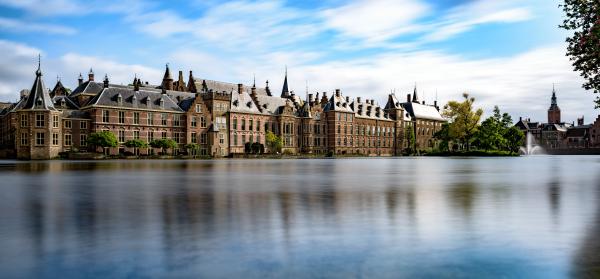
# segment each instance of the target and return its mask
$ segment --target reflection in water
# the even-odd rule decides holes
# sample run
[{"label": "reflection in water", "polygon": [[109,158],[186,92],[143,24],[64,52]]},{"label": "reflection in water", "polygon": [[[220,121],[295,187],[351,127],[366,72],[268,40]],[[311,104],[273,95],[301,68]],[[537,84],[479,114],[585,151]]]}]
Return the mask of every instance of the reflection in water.
[{"label": "reflection in water", "polygon": [[595,206],[600,197],[597,177],[592,177],[600,163],[596,157],[562,157],[547,156],[531,158],[492,158],[470,159],[420,158],[321,160],[127,161],[76,162],[62,161],[38,162],[0,162],[0,197],[0,273],[7,277],[102,277],[232,277],[236,278],[291,277],[374,277],[378,278],[417,277],[522,277],[561,278],[571,274],[597,276],[600,250],[596,237],[600,232],[600,207]]}]

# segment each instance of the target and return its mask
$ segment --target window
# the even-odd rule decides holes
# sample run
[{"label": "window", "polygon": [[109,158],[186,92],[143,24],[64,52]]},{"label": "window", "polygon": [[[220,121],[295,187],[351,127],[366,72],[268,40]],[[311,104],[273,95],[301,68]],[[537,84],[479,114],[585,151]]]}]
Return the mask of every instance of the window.
[{"label": "window", "polygon": [[166,126],[167,124],[167,119],[168,115],[165,113],[161,113],[161,124],[162,126]]},{"label": "window", "polygon": [[149,125],[153,125],[153,113],[149,112],[148,113],[147,124]]},{"label": "window", "polygon": [[55,146],[59,145],[59,134],[57,133],[53,133],[52,136],[52,145],[56,145]]},{"label": "window", "polygon": [[53,115],[53,128],[58,128],[59,126],[59,116],[57,115]]},{"label": "window", "polygon": [[28,115],[23,114],[22,116],[21,114],[21,127],[27,127],[28,125]]},{"label": "window", "polygon": [[245,119],[241,119],[241,130],[245,130]]},{"label": "window", "polygon": [[200,113],[202,112],[202,108],[200,104],[196,104],[195,109],[196,113]]},{"label": "window", "polygon": [[197,127],[197,120],[195,116],[192,116],[191,119],[191,127]]},{"label": "window", "polygon": [[181,134],[183,134],[179,132],[175,132],[174,134],[174,138],[175,142],[180,143],[181,143],[182,139],[182,138]]},{"label": "window", "polygon": [[233,145],[236,146],[238,145],[238,136],[239,135],[235,134],[233,136]]},{"label": "window", "polygon": [[125,142],[125,131],[123,130],[119,130],[118,133],[118,141],[121,143]]},{"label": "window", "polygon": [[206,144],[207,142],[207,138],[208,138],[206,133],[202,133],[200,139],[200,144]]},{"label": "window", "polygon": [[28,134],[26,133],[21,133],[21,145],[24,146],[28,145]]},{"label": "window", "polygon": [[140,131],[138,130],[134,130],[133,133],[133,138],[137,140],[141,139],[140,138]]},{"label": "window", "polygon": [[85,134],[81,134],[80,137],[80,146],[87,146],[87,135]]},{"label": "window", "polygon": [[39,113],[37,114],[36,115],[36,119],[35,126],[38,127],[44,127],[45,118],[44,114],[40,113]]},{"label": "window", "polygon": [[80,121],[80,129],[87,129],[87,122],[85,121]]},{"label": "window", "polygon": [[237,118],[233,118],[232,123],[232,128],[233,130],[237,130]]},{"label": "window", "polygon": [[241,141],[242,139],[242,144],[245,144],[246,142],[246,135],[242,135]]},{"label": "window", "polygon": [[134,112],[133,117],[133,124],[137,125],[140,124],[140,113],[138,112]]},{"label": "window", "polygon": [[72,128],[72,124],[71,120],[66,120],[64,123],[64,127],[68,129],[71,129]]},{"label": "window", "polygon": [[151,141],[155,139],[154,135],[154,131],[150,131],[149,134],[149,141]]},{"label": "window", "polygon": [[167,137],[167,132],[166,131],[162,131],[161,133],[161,137],[162,139],[166,139]]},{"label": "window", "polygon": [[261,123],[261,121],[259,120],[257,120],[256,131],[260,131]]},{"label": "window", "polygon": [[65,134],[64,137],[64,145],[67,146],[71,146],[72,144],[72,135],[70,134]]},{"label": "window", "polygon": [[253,134],[250,134],[249,137],[249,142],[252,143],[254,142],[254,139]]},{"label": "window", "polygon": [[202,116],[203,117],[200,117],[201,124],[201,128],[206,128],[207,125],[206,118]]},{"label": "window", "polygon": [[120,124],[124,124],[125,122],[125,112],[123,111],[119,111],[118,114],[118,123]]},{"label": "window", "polygon": [[106,123],[110,122],[109,113],[109,111],[107,110],[103,110],[102,113],[102,122]]},{"label": "window", "polygon": [[249,131],[252,131],[253,129],[253,119],[249,119]]},{"label": "window", "polygon": [[45,133],[41,132],[37,132],[39,133],[36,133],[36,145],[44,145],[45,143]]},{"label": "window", "polygon": [[191,132],[191,143],[196,143],[197,141],[197,134],[193,132],[192,134]]},{"label": "window", "polygon": [[223,133],[219,133],[219,142],[220,144],[224,144],[224,135]]},{"label": "window", "polygon": [[181,115],[173,115],[173,125],[176,126],[180,126],[181,124]]}]

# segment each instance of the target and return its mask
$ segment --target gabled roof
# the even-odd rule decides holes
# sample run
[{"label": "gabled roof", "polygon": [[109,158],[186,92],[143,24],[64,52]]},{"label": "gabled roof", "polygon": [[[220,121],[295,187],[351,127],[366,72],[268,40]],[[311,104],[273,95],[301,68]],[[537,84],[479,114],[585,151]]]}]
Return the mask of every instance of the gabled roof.
[{"label": "gabled roof", "polygon": [[53,103],[50,97],[48,89],[46,88],[42,78],[42,74],[39,64],[36,73],[36,78],[33,84],[32,88],[27,96],[23,105],[20,109],[36,109],[51,110],[55,110]]},{"label": "gabled roof", "polygon": [[413,102],[406,102],[401,104],[404,108],[410,115],[414,120],[423,119],[433,120],[438,121],[447,121],[441,115],[435,106],[425,105]]},{"label": "gabled roof", "polygon": [[64,109],[79,109],[79,107],[71,98],[67,96],[59,95],[60,96],[55,96],[52,98],[55,108]]},{"label": "gabled roof", "polygon": [[257,95],[256,97],[257,101],[257,104],[259,108],[263,114],[276,115],[280,114],[280,108],[285,106],[288,99],[277,97],[265,95]]},{"label": "gabled roof", "polygon": [[373,103],[366,101],[360,101],[356,98],[350,105],[357,118],[363,118],[383,120],[389,120],[389,118],[384,110],[375,103]]},{"label": "gabled roof", "polygon": [[334,111],[349,112],[353,112],[352,108],[350,107],[350,103],[346,101],[344,97],[340,93],[336,92],[332,96],[327,103],[324,108],[324,111]]},{"label": "gabled roof", "polygon": [[[87,106],[105,106],[116,107],[133,108],[179,112],[183,111],[172,98],[165,94],[155,91],[143,90],[137,91],[126,88],[108,87],[110,88],[105,88],[98,95],[91,99]],[[163,105],[161,108],[160,101],[163,100]]]},{"label": "gabled roof", "polygon": [[101,92],[103,88],[103,83],[91,81],[86,81],[78,86],[70,95],[71,96],[75,96],[79,94],[91,94],[95,95]]},{"label": "gabled roof", "polygon": [[384,109],[388,110],[389,109],[400,109],[402,108],[401,104],[398,100],[394,93],[390,94],[389,93],[388,100]]},{"label": "gabled roof", "polygon": [[242,91],[242,93],[238,93],[237,91],[231,91],[231,112],[246,113],[257,114],[261,114],[261,112],[254,102],[251,97],[246,91]]},{"label": "gabled roof", "polygon": [[59,96],[63,95],[66,96],[68,92],[66,88],[65,88],[60,80],[58,80],[55,86],[51,92],[50,91],[50,96],[53,97],[59,95]]}]

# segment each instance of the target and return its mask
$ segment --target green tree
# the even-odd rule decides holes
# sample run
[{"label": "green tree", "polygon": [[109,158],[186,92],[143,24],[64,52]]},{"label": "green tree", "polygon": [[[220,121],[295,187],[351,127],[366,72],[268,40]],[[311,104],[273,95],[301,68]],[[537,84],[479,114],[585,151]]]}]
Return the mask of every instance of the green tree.
[{"label": "green tree", "polygon": [[177,148],[178,144],[172,139],[157,139],[150,142],[150,146],[154,148],[161,148],[163,154],[166,154],[166,152],[168,149],[172,149]]},{"label": "green tree", "polygon": [[477,131],[479,122],[483,113],[481,108],[474,110],[473,105],[475,99],[464,92],[463,96],[465,100],[463,102],[451,101],[444,107],[443,116],[450,119],[449,130],[450,136],[458,140],[466,147],[468,152],[470,149],[470,143]]},{"label": "green tree", "polygon": [[103,149],[103,154],[106,154],[106,148],[115,147],[119,146],[118,145],[118,141],[116,137],[112,132],[108,131],[99,131],[101,132],[90,133],[87,139],[87,143],[95,148],[100,147]]},{"label": "green tree", "polygon": [[449,124],[447,123],[443,123],[441,129],[434,134],[433,137],[439,141],[438,147],[440,151],[447,151],[449,150],[449,146],[452,140],[451,135],[450,137]]},{"label": "green tree", "polygon": [[515,126],[511,126],[513,127],[508,128],[504,136],[506,142],[506,146],[508,150],[512,153],[514,153],[518,152],[520,148],[524,143],[525,136],[523,132]]},{"label": "green tree", "polygon": [[129,140],[124,143],[125,146],[130,148],[134,148],[134,154],[138,155],[138,153],[137,151],[141,148],[146,148],[148,147],[148,143],[142,140],[138,139],[132,139],[134,140]]},{"label": "green tree", "polygon": [[416,150],[416,139],[414,131],[413,126],[409,124],[409,125],[405,127],[404,136],[405,141],[406,139],[407,145],[406,151],[409,155],[414,153]]},{"label": "green tree", "polygon": [[271,153],[275,153],[280,152],[282,147],[283,147],[283,142],[282,138],[276,135],[270,131],[268,131],[266,135],[265,141],[268,148]]},{"label": "green tree", "polygon": [[195,158],[196,155],[198,150],[200,149],[200,145],[199,145],[195,143],[189,143],[184,146],[188,151],[188,153],[189,153]]},{"label": "green tree", "polygon": [[[573,32],[572,36],[566,38],[568,44],[567,53],[574,67],[586,81],[582,86],[587,90],[593,90],[594,93],[600,93],[600,3],[596,0],[565,0],[561,6],[566,16],[563,21],[560,27],[566,30]],[[600,106],[600,97],[596,97],[595,102],[598,109]]]}]

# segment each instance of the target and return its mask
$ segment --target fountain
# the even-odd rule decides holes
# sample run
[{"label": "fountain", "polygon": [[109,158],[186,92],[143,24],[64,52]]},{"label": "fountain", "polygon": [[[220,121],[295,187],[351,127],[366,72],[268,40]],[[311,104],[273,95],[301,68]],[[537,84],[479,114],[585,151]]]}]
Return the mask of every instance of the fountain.
[{"label": "fountain", "polygon": [[520,153],[524,155],[534,155],[545,154],[545,150],[539,145],[535,142],[535,139],[531,133],[532,132],[528,132],[526,136],[526,144],[524,147],[520,147]]}]

